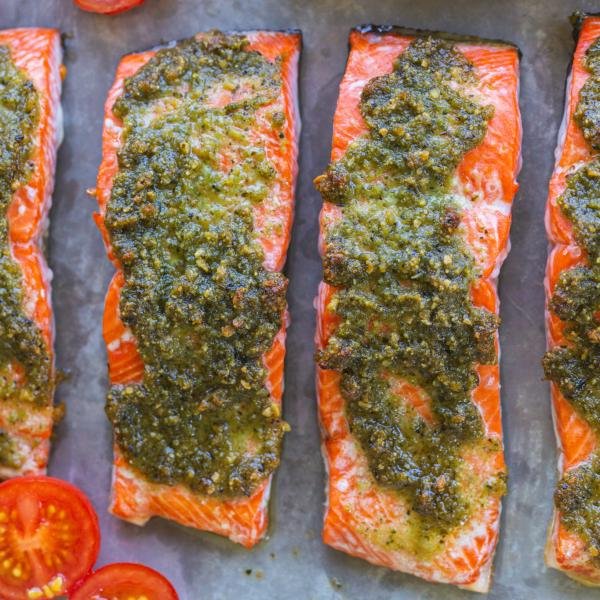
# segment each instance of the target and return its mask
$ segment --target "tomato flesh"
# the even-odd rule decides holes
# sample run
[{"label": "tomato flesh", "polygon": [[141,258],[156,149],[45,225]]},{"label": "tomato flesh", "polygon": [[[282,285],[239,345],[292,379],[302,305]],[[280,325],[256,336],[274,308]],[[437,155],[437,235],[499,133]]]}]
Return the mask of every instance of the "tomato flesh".
[{"label": "tomato flesh", "polygon": [[143,565],[132,563],[114,563],[101,568],[93,573],[80,584],[70,596],[70,600],[178,600],[178,595],[169,581],[160,573]]},{"label": "tomato flesh", "polygon": [[86,11],[109,15],[112,15],[129,10],[143,3],[145,0],[75,0],[75,4],[81,9]]},{"label": "tomato flesh", "polygon": [[11,479],[0,484],[0,596],[3,600],[42,599],[57,597],[90,572],[97,558],[100,541],[100,535],[97,517],[89,501],[83,493],[69,483],[54,478],[38,476]]}]

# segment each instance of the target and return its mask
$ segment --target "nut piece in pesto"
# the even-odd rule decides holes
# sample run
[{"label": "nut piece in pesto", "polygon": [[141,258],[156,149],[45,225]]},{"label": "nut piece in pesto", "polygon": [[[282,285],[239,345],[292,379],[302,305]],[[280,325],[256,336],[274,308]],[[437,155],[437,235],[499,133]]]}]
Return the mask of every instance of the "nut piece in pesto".
[{"label": "nut piece in pesto", "polygon": [[262,145],[252,137],[259,118],[269,117],[273,130],[283,135],[286,117],[269,109],[282,87],[279,65],[251,50],[245,37],[215,33],[201,39],[188,39],[162,50],[125,82],[124,90],[112,109],[124,124],[119,164],[105,218],[111,244],[126,277],[120,300],[120,317],[134,334],[144,365],[143,380],[137,384],[111,386],[106,411],[113,425],[117,443],[127,460],[152,482],[182,484],[199,493],[225,497],[251,495],[279,464],[282,435],[287,428],[266,386],[267,372],[263,360],[283,322],[287,281],[282,274],[264,269],[264,253],[255,233],[252,211],[268,196],[274,184],[275,170]]},{"label": "nut piece in pesto", "polygon": [[[341,206],[341,218],[326,235],[323,263],[325,282],[337,288],[328,308],[340,321],[317,360],[321,368],[341,371],[341,388],[350,427],[366,455],[371,475],[380,486],[393,490],[406,499],[416,545],[425,548],[433,538],[442,544],[444,536],[466,521],[486,494],[503,495],[505,474],[499,470],[482,490],[472,493],[464,458],[468,451],[496,451],[498,442],[486,439],[481,416],[470,396],[479,382],[475,365],[496,363],[495,338],[498,322],[496,315],[473,304],[470,290],[479,273],[460,232],[461,208],[451,194],[452,178],[464,155],[483,141],[494,108],[481,103],[466,91],[477,82],[472,63],[448,41],[427,37],[416,38],[395,61],[393,72],[372,79],[363,89],[359,107],[369,132],[350,145],[343,158],[331,164],[314,182],[325,200]],[[417,387],[427,394],[432,414],[428,420],[400,400],[394,388],[400,380]]]}]

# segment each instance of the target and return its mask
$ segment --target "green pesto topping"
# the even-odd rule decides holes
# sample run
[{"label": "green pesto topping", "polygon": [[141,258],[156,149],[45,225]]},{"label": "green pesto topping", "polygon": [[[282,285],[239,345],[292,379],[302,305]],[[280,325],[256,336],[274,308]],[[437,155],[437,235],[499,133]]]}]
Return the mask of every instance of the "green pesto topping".
[{"label": "green pesto topping", "polygon": [[563,525],[571,531],[576,532],[582,536],[586,543],[589,554],[597,561],[600,559],[600,456],[595,454],[592,459],[575,468],[568,471],[558,483],[554,497],[556,506],[560,512]]},{"label": "green pesto topping", "polygon": [[595,347],[586,345],[569,347],[560,346],[546,353],[543,362],[546,377],[556,383],[563,394],[596,431],[600,429],[600,348],[596,343]]},{"label": "green pesto topping", "polygon": [[588,48],[584,61],[584,65],[591,74],[586,81],[581,90],[578,104],[574,116],[575,120],[580,127],[585,138],[594,149],[600,150],[600,37]]},{"label": "green pesto topping", "polygon": [[[52,367],[49,352],[39,327],[25,313],[21,269],[12,257],[10,249],[7,212],[15,190],[26,183],[33,166],[30,160],[34,142],[34,135],[39,116],[39,106],[38,95],[33,84],[13,62],[8,47],[0,45],[0,401],[25,402],[43,406],[47,404],[52,386]],[[4,454],[0,450],[0,463]]]},{"label": "green pesto topping", "polygon": [[[596,432],[600,435],[600,321],[598,317],[600,309],[600,161],[595,158],[568,176],[566,188],[558,200],[562,212],[571,221],[576,241],[587,253],[588,265],[575,267],[561,273],[550,302],[550,308],[565,324],[566,345],[556,347],[545,354],[543,365],[546,377],[554,382],[564,396]],[[600,454],[596,451],[588,461],[566,472],[558,485],[555,495],[555,503],[565,527],[581,536],[586,543],[591,556],[598,562],[600,550],[600,533],[598,513],[600,505]],[[600,150],[600,37],[588,49],[584,63],[591,74],[581,90],[575,118],[593,149]]]},{"label": "green pesto topping", "polygon": [[267,197],[276,175],[263,147],[252,142],[258,111],[266,114],[284,144],[284,119],[269,108],[281,91],[280,67],[247,48],[246,38],[215,33],[201,40],[189,39],[161,51],[125,83],[124,91],[112,109],[124,122],[123,143],[105,222],[116,254],[126,275],[120,303],[121,316],[136,338],[145,368],[141,384],[111,387],[106,410],[114,427],[117,443],[129,461],[152,481],[169,484],[183,483],[196,492],[224,496],[249,495],[278,465],[282,435],[287,427],[269,396],[263,359],[281,325],[287,281],[280,273],[267,271],[263,266],[264,255],[253,229],[253,208]]},{"label": "green pesto topping", "polygon": [[[416,538],[423,548],[430,536],[438,538],[465,521],[477,503],[484,500],[485,492],[468,495],[463,458],[465,451],[486,452],[497,448],[497,443],[484,438],[483,422],[470,396],[478,382],[476,363],[493,364],[496,360],[494,339],[499,320],[492,312],[474,306],[469,293],[478,271],[459,230],[462,209],[451,193],[452,179],[463,156],[483,140],[493,110],[465,91],[477,83],[472,64],[449,42],[431,38],[418,38],[396,59],[392,73],[372,79],[363,90],[360,107],[369,132],[350,146],[343,158],[329,166],[315,181],[325,200],[342,206],[342,218],[328,231],[323,261],[325,282],[339,288],[328,307],[341,320],[326,347],[317,355],[320,367],[341,371],[341,388],[351,429],[366,454],[372,476],[381,485],[397,491],[409,502]],[[393,391],[394,382],[401,379],[418,386],[428,394],[434,423],[427,423]],[[498,473],[485,490],[497,494],[503,493],[504,473]]]},{"label": "green pesto topping", "polygon": [[600,267],[600,193],[600,159],[595,159],[583,166],[574,173],[568,177],[567,187],[562,195],[558,198],[558,203],[565,216],[572,222],[576,239],[589,255],[590,261],[595,267]]},{"label": "green pesto topping", "polygon": [[0,466],[11,469],[17,469],[23,464],[23,456],[18,451],[14,440],[4,431],[0,430]]}]

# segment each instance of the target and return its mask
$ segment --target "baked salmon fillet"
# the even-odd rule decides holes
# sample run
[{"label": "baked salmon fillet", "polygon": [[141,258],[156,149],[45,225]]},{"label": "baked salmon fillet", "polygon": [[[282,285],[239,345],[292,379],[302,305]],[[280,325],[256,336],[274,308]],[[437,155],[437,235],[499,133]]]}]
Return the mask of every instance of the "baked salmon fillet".
[{"label": "baked salmon fillet", "polygon": [[44,473],[47,467],[54,416],[53,400],[55,385],[54,353],[53,349],[54,327],[50,291],[51,272],[47,266],[43,252],[43,238],[47,228],[53,188],[57,149],[62,137],[62,120],[60,102],[62,68],[61,64],[62,50],[59,32],[53,29],[23,28],[0,31],[0,224],[0,478]]},{"label": "baked salmon fillet", "polygon": [[518,101],[519,51],[507,43],[396,28],[367,26],[351,31],[349,55],[334,117],[331,165],[314,181],[324,200],[320,218],[324,279],[318,294],[317,375],[319,411],[328,481],[323,537],[326,544],[351,555],[435,582],[445,582],[478,592],[488,591],[506,478],[502,439],[499,372],[497,274],[508,251],[512,204],[520,162],[521,125]]},{"label": "baked salmon fillet", "polygon": [[218,533],[250,549],[265,535],[271,476],[279,462],[281,435],[290,428],[281,418],[287,310],[285,295],[287,282],[282,273],[291,234],[300,122],[297,104],[297,78],[301,39],[300,32],[255,31],[240,33],[210,32],[157,49],[123,57],[105,105],[103,153],[95,191],[100,210],[95,218],[117,271],[107,293],[103,325],[111,387],[106,408],[116,434],[111,513],[141,526],[152,516],[161,516],[191,527]]},{"label": "baked salmon fillet", "polygon": [[600,16],[574,15],[577,43],[567,84],[564,119],[560,130],[554,171],[550,181],[546,210],[546,227],[551,246],[546,269],[546,316],[548,351],[543,362],[546,376],[551,382],[552,408],[559,453],[558,466],[559,478],[554,497],[554,512],[548,535],[545,556],[547,564],[584,583],[600,586],[600,523],[597,516],[600,503],[600,265],[600,163],[598,159],[600,126],[593,104],[600,102]]}]

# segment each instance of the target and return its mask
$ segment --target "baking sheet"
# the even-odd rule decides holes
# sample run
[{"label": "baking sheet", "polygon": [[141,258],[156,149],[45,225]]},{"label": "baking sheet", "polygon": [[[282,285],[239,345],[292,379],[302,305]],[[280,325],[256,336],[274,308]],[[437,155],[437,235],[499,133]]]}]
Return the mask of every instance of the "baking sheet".
[{"label": "baking sheet", "polygon": [[[54,304],[56,313],[58,366],[71,372],[71,379],[60,388],[57,399],[67,405],[67,418],[57,429],[49,473],[72,481],[88,493],[100,515],[103,537],[100,564],[126,560],[143,562],[167,574],[184,600],[297,600],[462,599],[472,594],[373,566],[325,547],[320,540],[324,495],[324,472],[319,449],[312,356],[315,316],[312,303],[320,276],[316,222],[321,200],[310,182],[328,163],[333,113],[347,54],[347,37],[350,27],[363,23],[393,24],[513,40],[522,50],[521,104],[524,128],[523,165],[513,216],[512,249],[500,277],[503,417],[510,477],[490,598],[506,600],[589,599],[597,594],[543,565],[543,548],[552,505],[556,458],[548,386],[542,379],[540,358],[544,350],[543,299],[542,281],[547,247],[543,225],[543,209],[563,103],[564,80],[573,48],[568,15],[576,9],[600,10],[600,2],[497,0],[214,0],[147,0],[144,6],[114,18],[82,13],[68,0],[0,0],[0,27],[53,26],[65,33],[68,74],[64,87],[65,139],[59,153],[49,244],[49,261],[54,273]],[[303,124],[296,215],[287,268],[292,325],[289,331],[284,415],[294,428],[286,438],[282,464],[274,483],[268,539],[250,552],[224,539],[154,518],[144,529],[121,522],[107,514],[111,461],[111,433],[103,411],[107,382],[101,320],[105,290],[113,271],[91,218],[95,206],[84,190],[93,186],[101,154],[100,141],[104,101],[120,55],[215,27],[226,29],[301,28],[304,34],[300,92]]]}]

